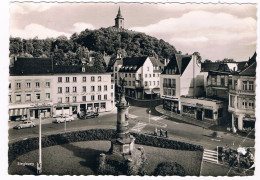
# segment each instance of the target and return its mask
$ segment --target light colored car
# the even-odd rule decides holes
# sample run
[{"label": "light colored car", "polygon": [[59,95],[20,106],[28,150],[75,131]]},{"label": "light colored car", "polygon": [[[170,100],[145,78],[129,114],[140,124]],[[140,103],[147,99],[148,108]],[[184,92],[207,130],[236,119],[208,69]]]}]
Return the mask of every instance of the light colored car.
[{"label": "light colored car", "polygon": [[14,127],[16,129],[29,128],[30,127],[31,128],[36,126],[33,121],[24,121],[23,123],[19,124]]},{"label": "light colored car", "polygon": [[62,123],[66,121],[67,122],[73,121],[74,119],[74,117],[73,116],[65,115],[67,116],[63,116],[55,118],[55,121],[53,122],[58,123]]}]

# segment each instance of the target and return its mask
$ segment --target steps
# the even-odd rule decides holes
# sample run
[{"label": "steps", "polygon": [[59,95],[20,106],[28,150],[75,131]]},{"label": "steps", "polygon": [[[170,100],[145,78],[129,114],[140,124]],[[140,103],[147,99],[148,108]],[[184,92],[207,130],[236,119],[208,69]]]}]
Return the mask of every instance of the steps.
[{"label": "steps", "polygon": [[217,151],[210,150],[206,149],[204,149],[203,157],[203,161],[211,163],[218,164],[218,155]]}]

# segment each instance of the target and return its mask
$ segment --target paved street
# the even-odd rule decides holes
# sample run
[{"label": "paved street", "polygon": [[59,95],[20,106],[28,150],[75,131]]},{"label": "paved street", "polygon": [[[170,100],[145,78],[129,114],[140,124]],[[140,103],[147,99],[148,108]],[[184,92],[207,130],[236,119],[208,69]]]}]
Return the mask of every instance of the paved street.
[{"label": "paved street", "polygon": [[[240,145],[250,147],[254,146],[254,140],[246,138],[236,135],[229,134],[221,132],[218,132],[218,137],[214,138],[210,137],[213,131],[208,129],[180,122],[180,121],[175,122],[174,119],[170,120],[166,115],[160,115],[155,113],[150,116],[150,122],[149,119],[148,108],[137,107],[131,106],[129,109],[129,125],[130,131],[142,133],[147,134],[153,134],[156,126],[158,130],[161,128],[168,131],[168,136],[170,139],[174,139],[192,143],[197,144],[203,145],[205,149],[214,150],[218,146],[225,146],[227,143],[230,147],[235,148]],[[70,122],[66,122],[66,131],[71,131],[88,129],[97,128],[116,128],[116,115],[115,110],[114,112],[102,114],[97,118],[82,120],[77,120]],[[36,128],[31,128],[19,130],[13,129],[9,129],[9,141],[12,142],[26,138],[38,136],[38,126],[34,127]],[[56,133],[65,131],[65,123],[57,124],[52,123],[42,124],[42,132],[44,135]]]}]

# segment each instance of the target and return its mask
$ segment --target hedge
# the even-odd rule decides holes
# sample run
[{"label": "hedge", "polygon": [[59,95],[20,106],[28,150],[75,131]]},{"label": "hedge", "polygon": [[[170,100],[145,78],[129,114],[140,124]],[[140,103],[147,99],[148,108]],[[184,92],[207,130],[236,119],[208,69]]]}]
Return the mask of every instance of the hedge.
[{"label": "hedge", "polygon": [[[116,131],[111,129],[89,129],[91,130],[77,131],[64,133],[44,136],[42,138],[42,148],[46,147],[74,142],[86,141],[103,140],[110,140],[116,137]],[[191,144],[183,142],[162,138],[141,134],[131,133],[136,139],[135,143],[150,146],[180,150],[198,151],[203,151],[203,147],[201,146]],[[38,144],[39,144],[38,137],[29,138],[28,139],[19,141],[9,144],[8,157],[9,165],[19,156],[28,152],[35,150],[39,148]]]}]

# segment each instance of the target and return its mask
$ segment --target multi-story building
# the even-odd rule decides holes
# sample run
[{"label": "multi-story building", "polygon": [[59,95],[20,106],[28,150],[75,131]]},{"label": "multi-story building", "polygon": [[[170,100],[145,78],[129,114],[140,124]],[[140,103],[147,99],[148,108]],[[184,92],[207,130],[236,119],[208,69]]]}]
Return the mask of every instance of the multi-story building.
[{"label": "multi-story building", "polygon": [[114,85],[111,81],[111,75],[108,73],[98,72],[94,67],[84,66],[53,66],[51,59],[25,58],[18,58],[17,62],[14,63],[14,67],[10,68],[10,75],[9,79],[10,83],[9,88],[9,109],[10,119],[15,119],[18,117],[26,116],[32,118],[38,118],[38,112],[44,112],[44,117],[50,117],[62,114],[67,114],[71,115],[83,111],[109,111],[113,109],[115,105],[114,102]]},{"label": "multi-story building", "polygon": [[255,98],[256,92],[255,94],[256,80],[256,52],[252,57],[245,65],[243,69],[239,72],[235,73],[232,74],[232,78],[229,85],[229,103],[228,110],[232,115],[232,128],[235,133],[237,130],[244,131],[250,131],[254,129],[255,125]]},{"label": "multi-story building", "polygon": [[126,95],[133,97],[137,99],[146,99],[151,97],[151,96],[155,97],[159,95],[160,91],[159,92],[160,84],[160,75],[162,71],[164,66],[163,65],[159,60],[153,57],[143,56],[145,57],[132,57],[124,58],[121,60],[117,60],[114,65],[114,77],[118,85],[119,78],[125,78],[126,82],[125,91],[126,89]]},{"label": "multi-story building", "polygon": [[164,69],[161,75],[160,80],[161,84],[160,85],[160,91],[161,97],[163,101],[163,107],[174,112],[179,112],[181,109],[181,96],[185,95],[186,96],[200,96],[203,91],[203,74],[200,73],[200,64],[198,61],[198,57],[196,54],[190,55],[186,55],[176,54],[170,61]]}]

